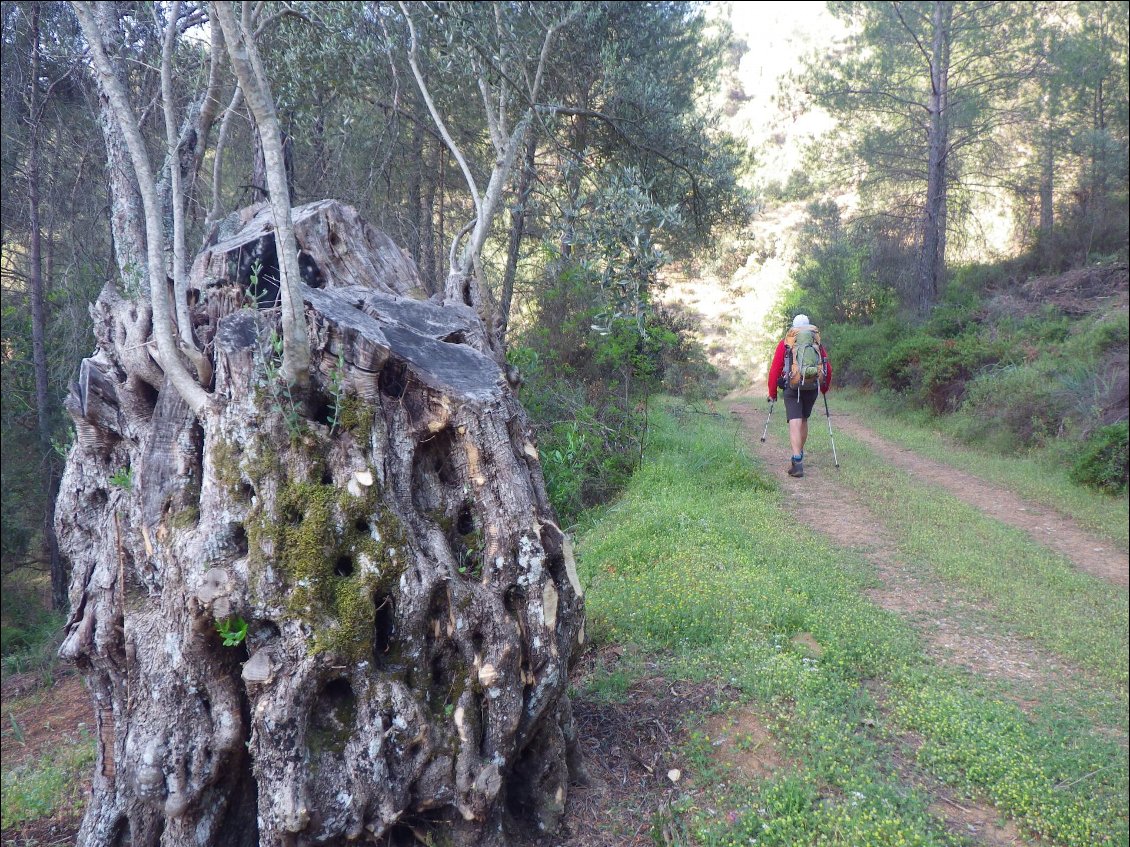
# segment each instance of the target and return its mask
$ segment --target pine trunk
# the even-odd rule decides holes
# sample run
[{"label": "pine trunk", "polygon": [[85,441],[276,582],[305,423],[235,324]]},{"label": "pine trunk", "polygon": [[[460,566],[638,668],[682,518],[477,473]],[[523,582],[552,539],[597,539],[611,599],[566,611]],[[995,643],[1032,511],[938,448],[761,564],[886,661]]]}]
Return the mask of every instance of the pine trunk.
[{"label": "pine trunk", "polygon": [[922,234],[917,276],[917,311],[923,315],[928,314],[937,302],[944,272],[946,211],[948,182],[946,161],[949,139],[948,90],[949,62],[949,32],[953,15],[952,3],[936,1],[933,5],[933,34],[930,70],[931,76],[931,93],[929,99],[929,121],[927,129],[928,149],[926,199],[923,213]]},{"label": "pine trunk", "polygon": [[31,72],[29,76],[29,133],[26,169],[29,210],[29,286],[36,410],[42,483],[46,506],[43,523],[43,549],[47,556],[51,581],[51,601],[53,610],[66,609],[66,567],[59,550],[54,528],[54,502],[57,471],[52,442],[52,413],[46,350],[47,319],[46,314],[46,288],[43,270],[43,241],[40,214],[40,138],[42,110],[39,93],[40,9],[35,6],[32,11],[32,43]]},{"label": "pine trunk", "polygon": [[555,525],[525,415],[488,350],[484,327],[472,309],[420,298],[423,286],[406,254],[347,207],[326,200],[294,210],[318,402],[293,403],[280,376],[278,310],[256,310],[246,294],[255,260],[262,279],[271,277],[274,248],[270,212],[264,208],[236,235],[197,256],[189,284],[197,292],[196,331],[214,357],[214,402],[197,418],[167,382],[159,392],[139,390],[124,349],[134,336],[136,306],[108,286],[93,310],[99,343],[67,401],[79,437],[67,463],[56,515],[60,541],[72,563],[71,616],[62,653],[79,663],[96,701],[98,754],[93,793],[79,837],[81,845],[285,845],[367,843],[503,844],[522,828],[551,831],[563,811],[574,739],[566,688],[570,658],[584,638],[582,598],[568,539]]},{"label": "pine trunk", "polygon": [[517,267],[522,240],[524,235],[528,209],[535,176],[535,159],[537,140],[536,134],[531,131],[528,137],[523,165],[519,179],[516,205],[510,212],[510,229],[507,252],[507,259],[504,271],[501,298],[499,309],[499,337],[504,347],[509,326]]}]

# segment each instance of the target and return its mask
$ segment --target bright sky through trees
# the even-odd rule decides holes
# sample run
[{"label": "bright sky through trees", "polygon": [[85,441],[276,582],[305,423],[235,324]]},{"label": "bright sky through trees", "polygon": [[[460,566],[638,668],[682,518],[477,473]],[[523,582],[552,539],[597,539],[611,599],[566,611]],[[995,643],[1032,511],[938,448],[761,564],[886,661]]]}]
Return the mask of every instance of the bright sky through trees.
[{"label": "bright sky through trees", "polygon": [[842,26],[828,13],[825,2],[739,2],[718,4],[719,13],[730,15],[734,34],[749,46],[740,62],[737,77],[747,98],[732,118],[731,129],[749,141],[755,151],[759,179],[781,179],[798,165],[804,142],[825,132],[831,125],[830,117],[821,111],[798,112],[780,103],[779,90],[781,79],[791,73],[799,72],[802,57],[819,45],[832,45]]}]

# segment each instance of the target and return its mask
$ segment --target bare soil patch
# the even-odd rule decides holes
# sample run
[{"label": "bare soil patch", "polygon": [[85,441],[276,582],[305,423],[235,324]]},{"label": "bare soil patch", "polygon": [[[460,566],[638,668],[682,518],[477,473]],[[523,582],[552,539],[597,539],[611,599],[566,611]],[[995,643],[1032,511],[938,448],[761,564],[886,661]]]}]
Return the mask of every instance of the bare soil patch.
[{"label": "bare soil patch", "polygon": [[[681,761],[677,750],[685,741],[690,716],[706,712],[722,693],[716,686],[696,686],[681,682],[673,682],[657,674],[632,683],[622,699],[608,701],[581,694],[572,701],[583,758],[591,783],[570,787],[561,833],[528,843],[542,847],[651,847],[654,843],[651,831],[656,814],[693,789],[686,763]],[[613,646],[596,654],[588,654],[576,676],[584,677],[596,667],[613,668],[620,662],[621,652]],[[679,770],[679,779],[673,782],[668,772]]]},{"label": "bare soil patch", "polygon": [[[1034,842],[1024,839],[1016,825],[1011,821],[1002,819],[1000,814],[993,806],[968,799],[954,800],[944,787],[937,787],[934,794],[938,799],[930,804],[929,812],[944,820],[949,831],[974,839],[976,843],[985,847],[1010,847]],[[928,788],[919,784],[918,788]]]},{"label": "bare soil patch", "polygon": [[6,686],[3,701],[3,724],[0,734],[2,741],[2,766],[5,771],[28,761],[51,747],[79,740],[84,730],[92,734],[94,725],[94,712],[90,697],[79,675],[73,671],[69,671],[58,679],[53,687],[30,687],[25,684],[14,688],[22,694],[9,698]]},{"label": "bare soil patch", "polygon": [[0,843],[5,847],[67,847],[74,845],[81,819],[81,809],[75,816],[46,818],[4,831],[0,836]]},{"label": "bare soil patch", "polygon": [[779,748],[764,716],[757,708],[751,705],[744,705],[727,712],[711,716],[706,723],[706,730],[716,751],[716,757],[720,763],[732,769],[746,779],[755,782],[770,778],[786,764],[786,760]]}]

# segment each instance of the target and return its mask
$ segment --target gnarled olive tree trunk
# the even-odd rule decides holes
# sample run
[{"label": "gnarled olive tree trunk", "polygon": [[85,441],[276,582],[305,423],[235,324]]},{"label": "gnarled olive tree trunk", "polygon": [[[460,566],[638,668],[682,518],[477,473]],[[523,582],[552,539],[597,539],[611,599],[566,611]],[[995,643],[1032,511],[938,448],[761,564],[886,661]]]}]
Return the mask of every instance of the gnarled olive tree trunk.
[{"label": "gnarled olive tree trunk", "polygon": [[327,200],[294,210],[314,365],[313,396],[293,397],[279,375],[278,312],[273,307],[278,264],[267,209],[197,257],[191,276],[196,331],[214,360],[213,402],[199,418],[156,372],[136,323],[140,308],[109,285],[93,308],[98,345],[67,400],[79,436],[67,464],[57,511],[59,539],[73,566],[72,615],[62,653],[78,662],[96,699],[98,752],[93,794],[78,841],[84,845],[283,845],[365,843],[505,843],[517,824],[552,829],[563,808],[574,747],[566,687],[569,660],[584,638],[582,597],[568,540],[555,525],[524,414],[489,350],[483,326],[471,308],[427,299],[415,270],[402,251],[346,207]]}]

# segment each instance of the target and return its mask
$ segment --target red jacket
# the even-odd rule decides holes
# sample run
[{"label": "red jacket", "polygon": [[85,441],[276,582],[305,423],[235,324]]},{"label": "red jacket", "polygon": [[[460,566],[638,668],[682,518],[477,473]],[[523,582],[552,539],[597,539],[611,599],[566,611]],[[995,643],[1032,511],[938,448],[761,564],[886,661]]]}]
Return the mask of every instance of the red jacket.
[{"label": "red jacket", "polygon": [[[778,382],[783,370],[786,350],[785,342],[783,338],[777,346],[769,372],[768,379],[768,395],[771,399],[776,400],[778,391]],[[820,345],[819,349],[821,356],[827,364],[827,378],[820,390],[825,394],[830,387],[832,380],[832,366],[824,346]]]}]

